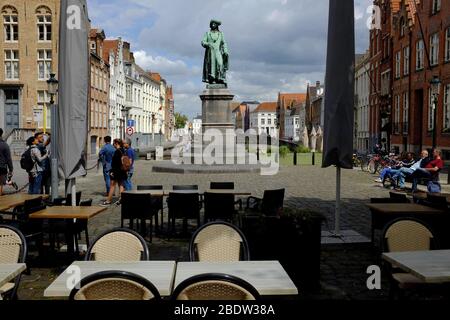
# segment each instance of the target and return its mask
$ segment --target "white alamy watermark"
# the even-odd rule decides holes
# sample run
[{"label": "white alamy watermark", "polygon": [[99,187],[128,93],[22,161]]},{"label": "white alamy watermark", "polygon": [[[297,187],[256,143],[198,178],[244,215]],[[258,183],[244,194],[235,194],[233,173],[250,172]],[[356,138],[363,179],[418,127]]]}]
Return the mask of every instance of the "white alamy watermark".
[{"label": "white alamy watermark", "polygon": [[278,173],[279,169],[279,143],[278,138],[270,136],[264,133],[258,134],[253,128],[245,132],[241,129],[236,130],[232,129],[221,130],[217,129],[206,129],[203,134],[198,134],[186,137],[181,141],[177,145],[172,151],[171,157],[173,163],[179,165],[183,164],[194,165],[217,166],[223,165],[252,166],[260,166],[262,175],[274,175]]}]

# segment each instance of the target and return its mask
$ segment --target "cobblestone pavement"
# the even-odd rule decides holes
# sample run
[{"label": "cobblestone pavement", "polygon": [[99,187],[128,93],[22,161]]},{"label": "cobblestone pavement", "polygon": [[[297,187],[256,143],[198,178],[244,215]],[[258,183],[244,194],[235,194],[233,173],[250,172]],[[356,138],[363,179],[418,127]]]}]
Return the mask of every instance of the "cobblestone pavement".
[{"label": "cobblestone pavement", "polygon": [[[264,189],[286,188],[286,196],[285,205],[318,211],[326,215],[327,221],[323,229],[332,231],[334,224],[335,184],[335,168],[322,169],[318,166],[282,167],[276,176],[261,176],[257,174],[240,174],[188,175],[151,173],[152,162],[142,161],[137,162],[134,184],[162,184],[167,189],[176,184],[198,184],[201,189],[207,189],[210,181],[235,181],[237,191],[249,191],[255,196],[262,196]],[[321,280],[322,288],[320,292],[308,294],[304,293],[299,297],[307,299],[387,299],[388,283],[383,279],[382,290],[368,291],[366,284],[368,266],[380,263],[379,256],[370,245],[366,245],[322,246]],[[356,170],[342,170],[342,228],[354,230],[368,237],[370,233],[370,212],[365,206],[371,197],[388,197],[388,191],[375,184],[373,175]],[[21,299],[42,299],[44,290],[64,268],[45,265],[31,269],[31,275],[24,276],[19,294]],[[153,243],[149,245],[151,260],[173,260],[184,261],[188,260],[188,239],[167,240],[166,238],[154,238]],[[77,188],[83,192],[82,199],[93,198],[96,205],[104,199],[104,187],[102,173],[98,171],[90,171],[89,176],[77,180]],[[120,225],[120,207],[112,206],[104,213],[89,221],[90,236],[94,237],[101,232]]]}]

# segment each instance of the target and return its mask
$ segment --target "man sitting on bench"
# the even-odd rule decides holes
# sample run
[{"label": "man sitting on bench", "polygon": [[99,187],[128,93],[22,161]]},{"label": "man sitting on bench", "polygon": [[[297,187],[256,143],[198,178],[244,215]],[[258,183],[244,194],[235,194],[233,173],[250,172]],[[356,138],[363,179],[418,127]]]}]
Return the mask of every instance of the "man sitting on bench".
[{"label": "man sitting on bench", "polygon": [[421,153],[421,157],[418,161],[408,168],[408,167],[401,168],[393,174],[392,178],[391,180],[395,182],[396,182],[397,187],[395,189],[400,191],[404,189],[405,185],[405,178],[408,177],[412,176],[416,171],[417,170],[421,168],[425,168],[429,161],[428,157],[429,155],[428,151],[424,149]]},{"label": "man sitting on bench", "polygon": [[417,190],[418,181],[421,179],[425,179],[431,181],[439,181],[439,172],[444,168],[444,162],[441,158],[441,150],[435,149],[433,152],[433,160],[428,163],[424,168],[419,168],[412,174],[413,182],[412,189],[415,193]]}]

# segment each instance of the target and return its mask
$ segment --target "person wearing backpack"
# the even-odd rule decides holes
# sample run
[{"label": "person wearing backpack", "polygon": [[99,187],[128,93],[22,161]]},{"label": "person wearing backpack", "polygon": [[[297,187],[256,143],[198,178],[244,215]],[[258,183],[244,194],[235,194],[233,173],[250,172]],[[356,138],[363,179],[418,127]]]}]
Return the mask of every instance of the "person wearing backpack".
[{"label": "person wearing backpack", "polygon": [[3,194],[3,187],[7,184],[8,178],[12,177],[13,175],[13,166],[10,149],[8,144],[2,139],[3,133],[3,129],[0,129],[0,196],[4,195]]},{"label": "person wearing backpack", "polygon": [[131,180],[134,173],[134,166],[136,157],[136,153],[134,149],[132,148],[131,143],[132,145],[131,139],[127,138],[124,143],[124,148],[126,152],[126,156],[130,159],[131,163],[131,164],[130,168],[128,172],[127,179],[124,183],[124,188],[126,191],[130,191],[133,189],[132,180]]},{"label": "person wearing backpack", "polygon": [[28,194],[40,194],[42,185],[43,174],[45,169],[45,161],[49,156],[49,152],[42,156],[42,154],[38,147],[39,141],[35,136],[28,138],[27,143],[28,148],[22,156],[21,161],[21,167],[25,169],[29,176],[29,185]]},{"label": "person wearing backpack", "polygon": [[[120,194],[124,191],[124,184],[128,177],[128,172],[131,166],[131,162],[125,151],[123,147],[123,141],[120,139],[114,139],[113,145],[116,150],[113,156],[111,165],[110,178],[111,179],[110,186],[110,191],[107,199],[100,205],[104,206],[108,206],[112,204],[112,199],[115,193],[116,186],[119,188]],[[120,200],[116,203],[120,205]]]}]

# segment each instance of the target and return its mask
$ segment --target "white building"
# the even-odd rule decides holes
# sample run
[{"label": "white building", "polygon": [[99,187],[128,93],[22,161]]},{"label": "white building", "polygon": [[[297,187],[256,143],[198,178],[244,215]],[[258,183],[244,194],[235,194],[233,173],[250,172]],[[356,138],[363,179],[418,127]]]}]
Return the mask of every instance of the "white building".
[{"label": "white building", "polygon": [[369,70],[370,72],[370,56],[368,52],[365,54],[357,57],[355,72],[355,123],[355,147],[358,151],[363,152],[367,151],[369,148],[369,107],[370,85]]},{"label": "white building", "polygon": [[200,115],[193,119],[192,126],[192,132],[194,135],[198,134],[202,134],[202,115],[201,117]]},{"label": "white building", "polygon": [[277,102],[266,102],[260,104],[250,115],[250,128],[256,130],[258,134],[265,133],[273,137],[278,137],[277,122]]},{"label": "white building", "polygon": [[300,141],[300,139],[303,133],[305,125],[305,119],[306,115],[305,104],[303,103],[293,107],[291,112],[286,112],[285,121],[285,137],[289,140],[296,142]]},{"label": "white building", "polygon": [[121,38],[108,40],[104,40],[104,60],[109,62],[110,66],[110,91],[109,114],[109,134],[113,139],[118,138],[124,138],[125,132],[125,94],[125,84],[126,86],[123,54],[123,43]]}]

